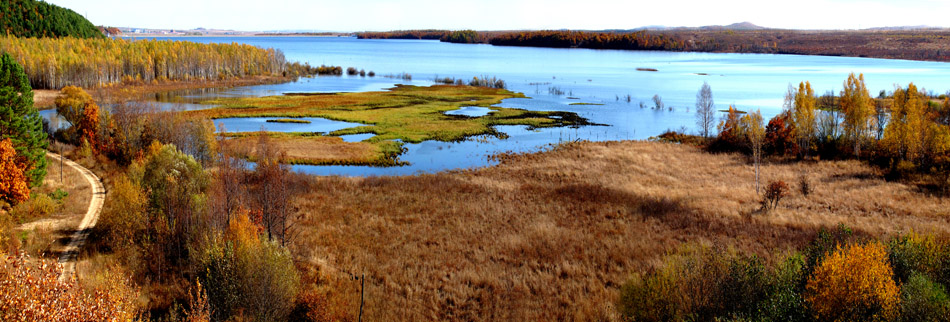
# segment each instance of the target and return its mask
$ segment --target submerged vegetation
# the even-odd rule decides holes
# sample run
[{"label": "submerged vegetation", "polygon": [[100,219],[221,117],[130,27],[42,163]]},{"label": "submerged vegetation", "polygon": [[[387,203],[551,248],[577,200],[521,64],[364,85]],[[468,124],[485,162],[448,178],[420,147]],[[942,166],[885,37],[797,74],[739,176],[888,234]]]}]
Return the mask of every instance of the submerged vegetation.
[{"label": "submerged vegetation", "polygon": [[[359,127],[345,129],[329,133],[336,136],[352,134],[375,133],[373,137],[364,142],[353,143],[334,140],[308,133],[287,133],[271,135],[275,144],[284,145],[288,153],[287,162],[310,164],[359,164],[394,165],[403,143],[416,143],[428,140],[457,141],[479,135],[496,135],[493,125],[526,125],[534,128],[584,125],[590,123],[574,114],[562,112],[538,112],[494,106],[506,98],[519,97],[524,95],[495,88],[468,86],[443,86],[421,87],[400,85],[386,92],[346,93],[327,95],[290,95],[255,98],[220,99],[207,102],[221,107],[211,109],[185,112],[190,115],[213,118],[244,117],[319,117],[333,120],[366,124]],[[464,106],[476,106],[487,107],[495,111],[486,116],[474,118],[454,116],[443,114]],[[290,149],[291,143],[311,146],[336,146],[343,151],[350,151],[349,157],[340,159],[340,154],[319,154],[325,149]]]}]

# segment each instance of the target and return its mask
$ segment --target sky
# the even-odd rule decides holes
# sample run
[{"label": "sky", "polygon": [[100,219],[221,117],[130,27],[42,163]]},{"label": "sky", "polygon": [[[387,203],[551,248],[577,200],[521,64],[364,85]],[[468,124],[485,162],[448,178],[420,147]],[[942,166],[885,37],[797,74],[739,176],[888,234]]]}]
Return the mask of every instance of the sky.
[{"label": "sky", "polygon": [[950,0],[811,0],[782,1],[766,0],[631,0],[625,1],[595,0],[477,0],[460,1],[440,0],[322,0],[318,1],[290,0],[45,0],[51,3],[74,10],[97,25],[166,29],[192,29],[198,27],[247,31],[301,30],[330,31],[381,31],[411,29],[439,29],[512,30],[535,29],[631,29],[646,26],[689,26],[724,25],[747,21],[764,27],[796,29],[859,29],[890,26],[920,26],[950,27],[950,22],[941,13],[950,12]]}]

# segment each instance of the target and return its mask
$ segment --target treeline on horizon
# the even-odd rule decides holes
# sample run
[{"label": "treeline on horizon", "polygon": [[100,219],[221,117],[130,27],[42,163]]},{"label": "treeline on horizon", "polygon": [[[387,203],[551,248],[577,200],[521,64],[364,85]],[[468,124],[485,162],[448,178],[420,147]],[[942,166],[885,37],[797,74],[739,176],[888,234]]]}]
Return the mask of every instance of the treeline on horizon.
[{"label": "treeline on horizon", "polygon": [[670,36],[653,34],[643,31],[625,33],[613,32],[561,31],[546,30],[542,31],[490,32],[468,30],[452,31],[444,30],[410,30],[406,31],[378,32],[366,32],[357,34],[358,39],[438,39],[443,42],[460,43],[485,43],[500,46],[517,46],[563,48],[616,49],[639,50],[670,50],[679,51],[685,49],[685,44]]},{"label": "treeline on horizon", "polygon": [[103,38],[104,36],[96,26],[82,16],[71,10],[44,2],[31,0],[5,0],[0,2],[0,35],[20,37],[58,37]]},{"label": "treeline on horizon", "polygon": [[365,32],[356,34],[361,39],[438,39],[443,42],[462,43],[482,43],[503,46],[519,46],[565,48],[681,51],[700,52],[785,54],[862,57],[935,61],[950,61],[950,30],[872,31],[805,31],[772,29],[758,30],[729,30],[676,29],[672,30],[603,31],[546,30],[538,31],[409,30],[384,32]]},{"label": "treeline on horizon", "polygon": [[94,87],[117,83],[135,83],[159,81],[220,80],[261,75],[280,76],[299,76],[299,71],[306,71],[308,66],[287,63],[282,52],[271,48],[266,49],[244,44],[202,44],[185,41],[155,40],[132,40],[101,38],[82,39],[70,37],[62,38],[20,38],[7,36],[0,38],[0,51],[11,54],[24,69],[33,88],[44,89],[57,89],[68,86]]}]

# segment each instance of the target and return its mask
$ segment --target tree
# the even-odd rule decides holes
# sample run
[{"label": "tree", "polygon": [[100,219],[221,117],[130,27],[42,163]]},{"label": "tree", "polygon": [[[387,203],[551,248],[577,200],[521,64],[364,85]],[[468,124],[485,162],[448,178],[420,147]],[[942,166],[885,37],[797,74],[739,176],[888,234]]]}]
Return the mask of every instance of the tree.
[{"label": "tree", "polygon": [[899,294],[900,290],[892,278],[893,270],[888,261],[888,255],[883,245],[878,242],[872,242],[865,245],[855,245],[843,248],[839,247],[821,262],[807,281],[804,300],[809,304],[818,320],[827,321],[889,321],[898,315]]},{"label": "tree", "polygon": [[862,143],[864,139],[868,134],[871,128],[869,122],[871,116],[874,112],[874,105],[869,93],[865,85],[863,73],[856,77],[852,72],[844,83],[844,89],[841,93],[840,104],[840,108],[844,114],[843,128],[846,139],[853,147],[853,152],[856,157],[859,156]]},{"label": "tree", "polygon": [[98,153],[101,148],[99,143],[98,136],[100,129],[100,122],[99,107],[93,102],[87,104],[83,110],[83,114],[78,127],[81,140],[85,140],[93,149],[93,153]]},{"label": "tree", "polygon": [[25,176],[33,186],[40,185],[46,174],[46,165],[45,150],[48,145],[47,136],[43,129],[42,120],[38,112],[33,106],[33,93],[26,75],[20,65],[16,63],[10,55],[4,53],[0,58],[0,139],[5,138],[11,139],[13,147],[22,159],[21,165],[25,170]]},{"label": "tree", "polygon": [[253,175],[256,182],[256,190],[254,191],[261,214],[263,226],[269,240],[277,240],[283,245],[288,241],[291,227],[291,216],[295,209],[291,206],[295,185],[291,183],[291,174],[288,166],[279,162],[284,156],[283,152],[273,147],[269,140],[269,136],[262,130],[259,135],[259,141],[257,147],[257,164]]},{"label": "tree", "polygon": [[16,152],[12,145],[12,141],[8,138],[0,140],[0,178],[4,178],[0,182],[0,200],[19,202],[28,200],[30,192],[23,169],[19,163],[18,165]]},{"label": "tree", "polygon": [[[217,223],[223,227],[228,227],[238,210],[244,208],[244,197],[247,193],[245,186],[247,182],[247,163],[244,158],[236,157],[222,137],[218,144],[221,148],[221,154],[218,160],[218,166],[213,178],[215,182],[212,186],[214,190],[212,192],[212,201],[214,205],[213,210]],[[220,127],[220,133],[226,133],[223,123]]]},{"label": "tree", "polygon": [[72,126],[78,126],[84,114],[84,108],[89,104],[94,102],[93,98],[85,91],[81,87],[73,86],[66,86],[61,89],[60,94],[56,97],[54,101],[57,113],[61,116]]},{"label": "tree", "polygon": [[889,121],[884,131],[883,143],[889,150],[892,155],[902,160],[916,162],[921,152],[923,131],[925,127],[924,112],[926,101],[918,91],[915,85],[911,82],[906,89],[897,88],[894,93],[893,105],[890,110]]},{"label": "tree", "polygon": [[700,128],[702,136],[705,138],[709,138],[709,133],[712,128],[715,121],[715,117],[714,102],[711,89],[707,82],[704,83],[697,94],[696,109],[697,123]]},{"label": "tree", "polygon": [[749,146],[753,154],[754,165],[755,169],[755,181],[756,193],[759,193],[759,181],[761,157],[765,140],[765,130],[763,126],[763,118],[759,109],[755,112],[749,113],[742,117],[741,122],[746,135]]},{"label": "tree", "polygon": [[816,126],[815,122],[816,118],[816,100],[814,92],[809,82],[800,83],[798,90],[793,93],[792,115],[792,119],[795,126],[795,134],[800,150],[800,154],[806,156],[812,145],[816,131]]},{"label": "tree", "polygon": [[765,149],[767,154],[771,154],[784,155],[797,153],[797,148],[796,141],[794,137],[794,126],[791,120],[791,113],[787,110],[772,118],[769,122],[766,128],[765,141]]}]

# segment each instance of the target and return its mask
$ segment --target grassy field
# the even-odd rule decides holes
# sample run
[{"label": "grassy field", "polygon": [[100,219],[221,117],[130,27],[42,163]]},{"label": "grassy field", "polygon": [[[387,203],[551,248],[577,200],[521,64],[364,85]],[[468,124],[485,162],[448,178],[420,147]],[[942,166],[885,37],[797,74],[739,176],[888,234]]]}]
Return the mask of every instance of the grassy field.
[{"label": "grassy field", "polygon": [[[309,164],[334,164],[395,165],[403,143],[416,143],[428,140],[452,142],[479,135],[502,135],[494,130],[494,125],[526,125],[534,128],[585,125],[587,121],[573,113],[561,112],[538,112],[492,106],[507,98],[525,97],[521,94],[500,89],[466,86],[443,86],[421,87],[400,85],[388,91],[356,93],[300,94],[254,98],[222,99],[206,102],[221,106],[213,109],[185,112],[191,115],[213,118],[246,117],[271,117],[286,118],[319,117],[334,120],[366,124],[362,126],[331,132],[331,136],[371,133],[376,135],[363,142],[349,143],[310,133],[295,133],[271,134],[275,143],[287,149],[290,163]],[[494,112],[482,117],[455,116],[443,114],[464,106],[478,106],[491,108]],[[303,146],[318,146],[314,150]]]},{"label": "grassy field", "polygon": [[[768,260],[806,245],[820,228],[845,223],[861,236],[884,236],[910,231],[947,236],[950,201],[923,193],[913,186],[885,181],[877,170],[857,161],[828,161],[797,163],[773,162],[762,165],[763,180],[785,180],[795,190],[771,212],[761,213],[752,164],[743,156],[732,154],[710,154],[689,146],[646,142],[565,143],[543,153],[502,156],[502,164],[490,168],[405,177],[357,178],[313,178],[309,192],[297,201],[302,214],[293,248],[308,276],[316,276],[327,295],[328,310],[343,315],[354,314],[359,304],[359,282],[352,277],[366,274],[364,318],[371,320],[618,320],[615,304],[619,287],[635,273],[660,265],[665,254],[695,243],[720,246],[764,256]],[[807,196],[797,190],[803,172],[812,190]]]}]

